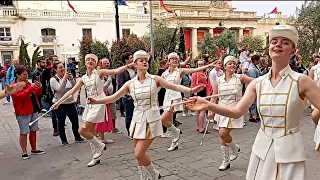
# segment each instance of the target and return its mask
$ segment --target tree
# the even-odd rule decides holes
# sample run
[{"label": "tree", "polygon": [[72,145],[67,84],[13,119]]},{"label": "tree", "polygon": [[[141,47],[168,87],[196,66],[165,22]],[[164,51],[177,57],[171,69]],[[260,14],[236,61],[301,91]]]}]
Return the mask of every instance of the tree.
[{"label": "tree", "polygon": [[30,58],[28,54],[27,47],[28,47],[30,43],[25,43],[23,39],[21,39],[21,42],[19,52],[19,64],[25,66],[29,69],[30,69]]},{"label": "tree", "polygon": [[95,40],[92,44],[92,53],[96,55],[97,55],[98,59],[106,58],[110,58],[109,55],[110,57],[109,51],[107,46],[108,45],[98,40]]},{"label": "tree", "polygon": [[176,37],[178,28],[175,28],[175,29],[171,37],[170,46],[168,51],[170,52],[168,53],[175,52],[177,43],[177,35]]},{"label": "tree", "polygon": [[180,52],[184,54],[185,54],[186,49],[185,48],[185,42],[184,31],[183,27],[180,27],[179,34],[180,35],[179,38],[179,43],[178,52]]},{"label": "tree", "polygon": [[299,41],[298,45],[299,53],[303,58],[303,60],[312,60],[312,54],[318,52],[318,48],[320,47],[320,25],[319,27],[320,21],[320,5],[318,2],[314,1],[305,1],[301,8],[297,8],[295,12],[296,19],[291,23],[295,26],[298,31],[299,35]]},{"label": "tree", "polygon": [[34,50],[33,54],[32,59],[31,58],[32,62],[31,68],[33,71],[36,67],[36,62],[40,56],[41,52],[40,50],[39,52],[40,47],[39,46]]},{"label": "tree", "polygon": [[93,52],[92,43],[93,45],[93,40],[90,38],[86,36],[83,36],[81,42],[80,40],[80,44],[79,48],[80,50],[79,54],[80,64],[79,68],[81,73],[85,73],[86,72],[85,59],[86,54],[91,54]]},{"label": "tree", "polygon": [[[172,37],[173,32],[174,34],[175,28],[170,28],[168,24],[165,22],[163,22],[155,21],[154,26],[153,40],[154,40],[155,58],[159,57],[163,57],[165,54],[169,54],[170,53],[169,48],[171,47]],[[151,45],[150,44],[150,31],[147,32],[142,38],[142,40],[147,46],[150,50]],[[149,27],[148,27],[149,29],[151,28]],[[177,43],[177,41],[174,42]]]},{"label": "tree", "polygon": [[240,42],[239,41],[239,46],[241,47],[245,45],[248,45],[251,50],[254,51],[262,52],[264,49],[264,40],[262,36],[243,36]]},{"label": "tree", "polygon": [[204,37],[204,41],[202,43],[200,47],[200,52],[201,50],[202,54],[208,54],[212,57],[216,56],[215,55],[215,54],[217,47],[215,43],[215,40],[213,38],[210,33],[206,33]]},{"label": "tree", "polygon": [[221,33],[222,34],[217,35],[215,42],[216,46],[217,46],[221,49],[228,49],[233,45],[236,43],[236,37],[235,33],[227,29],[225,30]]}]

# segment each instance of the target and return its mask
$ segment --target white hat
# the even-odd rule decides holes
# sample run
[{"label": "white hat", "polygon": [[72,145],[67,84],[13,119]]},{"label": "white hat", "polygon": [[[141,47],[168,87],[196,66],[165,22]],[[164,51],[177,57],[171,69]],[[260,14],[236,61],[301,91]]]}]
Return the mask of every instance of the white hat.
[{"label": "white hat", "polygon": [[170,60],[172,58],[177,58],[178,60],[179,56],[177,53],[173,52],[168,55],[168,60]]},{"label": "white hat", "polygon": [[98,61],[98,57],[94,54],[88,54],[85,56],[85,60],[88,58],[92,58],[93,59],[97,62]]},{"label": "white hat", "polygon": [[298,42],[299,37],[298,32],[295,27],[288,25],[276,25],[269,33],[269,42],[275,37],[283,37],[287,38],[293,42],[296,47]]},{"label": "white hat", "polygon": [[225,57],[224,61],[224,65],[226,65],[229,61],[233,61],[237,63],[238,61],[239,60],[235,57],[230,55],[230,56]]},{"label": "white hat", "polygon": [[136,51],[133,55],[133,59],[134,63],[137,59],[141,58],[145,58],[149,59],[149,56],[146,51],[142,50],[140,50]]}]

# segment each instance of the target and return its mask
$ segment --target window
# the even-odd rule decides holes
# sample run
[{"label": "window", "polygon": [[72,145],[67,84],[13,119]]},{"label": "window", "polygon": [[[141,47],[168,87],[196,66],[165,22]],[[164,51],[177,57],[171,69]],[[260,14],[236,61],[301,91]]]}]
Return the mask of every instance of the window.
[{"label": "window", "polygon": [[10,28],[6,27],[0,27],[0,41],[12,41],[11,35]]},{"label": "window", "polygon": [[5,6],[13,6],[13,0],[2,0],[1,2],[0,0],[0,5]]},{"label": "window", "polygon": [[44,28],[46,29],[41,29],[41,35],[44,36],[55,36],[56,34],[56,30],[51,28]]},{"label": "window", "polygon": [[128,37],[130,34],[130,29],[122,29],[122,36],[124,37]]},{"label": "window", "polygon": [[11,37],[11,35],[10,28],[4,27],[0,27],[0,36],[3,37]]},{"label": "window", "polygon": [[82,31],[83,36],[88,36],[86,37],[92,38],[92,29],[90,28],[83,28]]},{"label": "window", "polygon": [[54,55],[54,49],[43,49],[43,56],[45,57],[49,57],[50,55]]}]

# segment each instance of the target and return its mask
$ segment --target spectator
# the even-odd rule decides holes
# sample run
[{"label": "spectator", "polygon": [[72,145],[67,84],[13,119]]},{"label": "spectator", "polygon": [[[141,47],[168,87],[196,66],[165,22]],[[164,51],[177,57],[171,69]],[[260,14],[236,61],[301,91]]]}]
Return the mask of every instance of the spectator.
[{"label": "spectator", "polygon": [[[65,123],[66,117],[67,115],[70,121],[71,121],[73,134],[76,142],[84,142],[84,140],[80,135],[78,131],[79,127],[79,121],[76,107],[74,97],[72,96],[64,102],[55,110],[57,118],[58,118],[58,127],[60,138],[62,142],[62,146],[66,147],[70,146],[67,139],[65,132]],[[54,96],[52,102],[55,103],[60,99],[61,99],[64,94],[70,90],[75,86],[75,81],[71,74],[67,73],[65,73],[64,65],[60,62],[56,63],[54,63],[53,67],[54,71],[55,69],[56,75],[51,78],[50,81],[50,88],[51,86],[53,93],[54,91]]]},{"label": "spectator", "polygon": [[[37,67],[31,74],[31,79],[33,83],[37,81],[41,83],[42,73],[45,68],[46,68],[46,64],[47,64],[45,59],[43,58],[41,58],[37,60],[36,65],[37,63]],[[40,100],[42,99],[42,94],[37,98]]]},{"label": "spectator", "polygon": [[[128,94],[123,97],[122,98],[122,103],[124,104],[125,114],[125,125],[127,130],[127,134],[129,138],[130,137],[129,130],[132,119],[133,113],[134,108],[133,101],[132,97]],[[118,89],[120,89],[126,82],[135,77],[135,71],[131,68],[119,74],[118,75]],[[132,62],[133,62],[132,57],[132,55],[126,54],[125,54],[123,58],[123,64],[124,62],[127,66],[128,65]]]},{"label": "spectator", "polygon": [[27,152],[27,136],[29,133],[29,139],[31,147],[31,154],[37,154],[35,155],[45,154],[45,152],[37,149],[36,142],[36,133],[38,130],[38,121],[34,122],[30,127],[28,123],[32,122],[39,117],[38,113],[40,110],[39,100],[38,102],[37,96],[41,95],[41,85],[39,82],[31,83],[27,82],[28,74],[27,69],[23,66],[15,66],[15,72],[14,70],[15,79],[12,83],[13,85],[20,82],[26,82],[26,87],[22,90],[14,94],[12,94],[13,104],[20,131],[20,144],[22,151],[22,159],[29,159],[29,156]]},{"label": "spectator", "polygon": [[[50,56],[48,60],[47,58],[47,67],[43,70],[41,79],[42,89],[42,93],[43,99],[42,97],[41,103],[43,108],[48,111],[52,105],[53,95],[54,97],[50,84],[50,80],[52,76],[53,78],[53,71],[52,67],[53,63],[53,57],[55,56]],[[53,132],[53,136],[59,136],[58,127],[58,123],[55,111],[51,111],[50,114],[50,116],[52,120]]]},{"label": "spectator", "polygon": [[[255,55],[251,57],[251,62],[252,62],[249,67],[249,70],[247,75],[252,78],[258,78],[262,74],[259,68],[258,69],[258,65],[260,62],[260,57],[259,55]],[[260,122],[260,120],[257,109],[256,101],[250,106],[249,111],[249,121],[252,122]]]},{"label": "spectator", "polygon": [[[9,86],[13,81],[14,83],[15,78],[14,71],[17,65],[19,65],[19,60],[17,59],[13,59],[12,61],[13,65],[9,67],[6,73],[6,82]],[[3,104],[5,105],[10,104],[10,95],[7,95],[7,99],[5,103]]]},{"label": "spectator", "polygon": [[67,69],[68,67],[67,72],[72,74],[73,78],[76,79],[76,69],[77,69],[75,64],[73,62],[72,58],[69,58],[68,60]]}]

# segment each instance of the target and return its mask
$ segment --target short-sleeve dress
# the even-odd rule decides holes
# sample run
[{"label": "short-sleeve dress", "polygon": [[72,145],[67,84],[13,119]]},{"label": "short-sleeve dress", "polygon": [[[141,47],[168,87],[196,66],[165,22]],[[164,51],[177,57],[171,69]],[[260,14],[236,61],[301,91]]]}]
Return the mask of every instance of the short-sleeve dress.
[{"label": "short-sleeve dress", "polygon": [[[88,97],[92,97],[96,99],[106,98],[105,92],[104,94],[103,89],[103,81],[99,76],[97,70],[94,70],[91,75],[92,76],[88,76],[86,73],[82,78],[82,80],[84,84],[85,90],[87,94]],[[104,122],[106,119],[106,105],[104,104],[86,104],[86,105],[82,118],[85,122],[86,121],[94,123]]]}]

